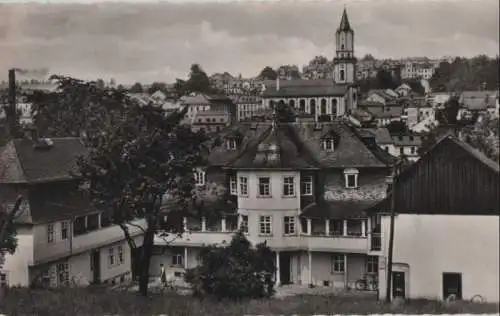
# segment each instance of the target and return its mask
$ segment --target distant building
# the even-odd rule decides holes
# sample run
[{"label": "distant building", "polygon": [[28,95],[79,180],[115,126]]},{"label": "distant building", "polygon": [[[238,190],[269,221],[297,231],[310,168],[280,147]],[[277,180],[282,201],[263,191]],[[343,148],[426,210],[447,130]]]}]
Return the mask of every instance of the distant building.
[{"label": "distant building", "polygon": [[432,77],[435,71],[435,66],[428,62],[419,63],[408,61],[403,66],[401,70],[401,79],[424,79],[428,80]]},{"label": "distant building", "polygon": [[261,97],[256,95],[237,95],[232,97],[233,102],[236,106],[237,118],[236,116],[237,121],[242,121],[247,120],[255,116],[258,112],[262,110],[263,106]]}]

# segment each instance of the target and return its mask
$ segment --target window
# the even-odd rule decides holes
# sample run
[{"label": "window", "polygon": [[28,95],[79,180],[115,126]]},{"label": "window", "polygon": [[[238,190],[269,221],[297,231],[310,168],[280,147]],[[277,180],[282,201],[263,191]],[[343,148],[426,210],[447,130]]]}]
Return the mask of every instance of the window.
[{"label": "window", "polygon": [[400,155],[404,155],[404,148],[402,147],[400,147],[399,150]]},{"label": "window", "polygon": [[330,231],[333,236],[339,236],[343,235],[343,220],[331,220],[330,223]]},{"label": "window", "polygon": [[69,281],[69,267],[68,263],[61,263],[57,264],[57,275],[58,285],[68,285]]},{"label": "window", "polygon": [[271,216],[260,216],[259,218],[260,234],[263,235],[270,235],[272,231],[271,226]]},{"label": "window", "polygon": [[205,185],[206,179],[205,171],[197,169],[194,174],[195,179],[195,183],[198,187],[199,186]]},{"label": "window", "polygon": [[86,218],[85,216],[76,217],[73,223],[73,232],[74,236],[77,236],[85,233],[86,231]]},{"label": "window", "polygon": [[227,140],[227,149],[232,150],[236,150],[237,146],[236,141],[235,139],[231,139]]},{"label": "window", "polygon": [[369,256],[367,257],[366,266],[366,272],[372,274],[378,273],[378,257],[376,256]]},{"label": "window", "polygon": [[92,214],[87,216],[87,221],[86,230],[89,231],[97,230],[99,227],[99,214]]},{"label": "window", "polygon": [[54,224],[52,223],[51,223],[47,225],[47,229],[48,243],[53,243],[55,240]]},{"label": "window", "polygon": [[345,79],[345,74],[344,70],[340,70],[340,81],[344,81]]},{"label": "window", "polygon": [[239,177],[240,185],[240,195],[244,196],[248,196],[248,178],[246,177]]},{"label": "window", "polygon": [[183,255],[180,253],[174,253],[172,256],[172,265],[177,266],[182,266],[183,264]]},{"label": "window", "polygon": [[112,217],[110,213],[101,213],[101,227],[107,227],[111,225],[112,223]]},{"label": "window", "polygon": [[324,139],[323,140],[323,149],[326,151],[334,151],[334,139],[332,138],[326,138]]},{"label": "window", "polygon": [[305,177],[301,177],[301,195],[312,195],[312,185],[313,179],[312,181],[312,176],[303,176]]},{"label": "window", "polygon": [[271,196],[270,187],[270,178],[268,177],[259,177],[259,196],[263,197],[267,197]]},{"label": "window", "polygon": [[230,191],[231,195],[237,195],[238,193],[237,178],[235,176],[231,176],[230,179]]},{"label": "window", "polygon": [[124,259],[123,246],[118,246],[118,261],[120,264],[124,263]]},{"label": "window", "polygon": [[242,233],[248,233],[248,216],[246,215],[241,215],[240,229],[244,232]]},{"label": "window", "polygon": [[61,221],[61,239],[64,240],[68,239],[68,231],[69,223],[67,221],[63,221],[62,223]]},{"label": "window", "polygon": [[8,277],[8,276],[7,272],[3,271],[1,271],[0,274],[0,286],[1,288],[5,288],[9,286]]},{"label": "window", "polygon": [[292,235],[296,233],[295,224],[295,217],[291,216],[285,216],[284,219],[284,234],[287,235]]},{"label": "window", "polygon": [[283,196],[287,197],[291,197],[295,196],[294,183],[294,177],[284,177],[283,180]]},{"label": "window", "polygon": [[341,273],[345,271],[345,268],[344,263],[345,265],[344,259],[344,255],[342,254],[333,254],[333,259],[332,257],[333,263],[333,272],[336,273]]},{"label": "window", "polygon": [[411,147],[411,154],[415,154],[416,152],[416,147]]},{"label": "window", "polygon": [[358,177],[359,173],[357,169],[347,169],[344,171],[345,181],[345,187],[348,188],[357,188],[358,186]]},{"label": "window", "polygon": [[116,261],[114,248],[112,247],[111,246],[108,250],[108,265],[111,266],[115,265]]}]

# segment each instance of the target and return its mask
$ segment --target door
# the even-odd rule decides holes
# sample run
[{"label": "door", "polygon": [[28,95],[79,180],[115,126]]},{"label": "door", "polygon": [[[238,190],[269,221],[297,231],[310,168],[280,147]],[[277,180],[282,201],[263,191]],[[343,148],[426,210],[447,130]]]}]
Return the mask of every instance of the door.
[{"label": "door", "polygon": [[291,283],[291,272],[290,274],[291,266],[291,254],[288,252],[282,252],[279,257],[280,263],[280,278],[281,284],[285,285]]},{"label": "door", "polygon": [[462,298],[462,282],[461,274],[459,273],[443,273],[443,299],[447,299],[450,295],[455,295],[457,300],[461,300]]},{"label": "door", "polygon": [[395,299],[396,297],[405,299],[406,298],[405,294],[405,274],[406,273],[397,271],[399,272],[394,271],[396,272],[392,272],[392,294]]},{"label": "door", "polygon": [[91,261],[92,278],[92,283],[95,284],[99,284],[100,282],[100,252],[99,250],[95,250],[91,252],[91,257],[90,255]]}]

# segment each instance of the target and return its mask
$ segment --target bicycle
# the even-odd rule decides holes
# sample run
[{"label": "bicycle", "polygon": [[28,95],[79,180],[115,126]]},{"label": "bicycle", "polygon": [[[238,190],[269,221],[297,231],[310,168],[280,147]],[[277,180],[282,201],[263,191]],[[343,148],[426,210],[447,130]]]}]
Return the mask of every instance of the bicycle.
[{"label": "bicycle", "polygon": [[365,274],[363,277],[355,282],[355,286],[356,290],[361,291],[376,291],[378,288],[378,281],[376,276],[373,276],[369,277]]}]

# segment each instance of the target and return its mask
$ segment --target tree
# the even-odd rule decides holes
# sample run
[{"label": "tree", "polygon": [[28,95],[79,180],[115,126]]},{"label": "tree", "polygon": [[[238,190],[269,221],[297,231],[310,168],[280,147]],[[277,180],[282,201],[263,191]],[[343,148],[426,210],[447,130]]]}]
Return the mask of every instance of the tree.
[{"label": "tree", "polygon": [[194,295],[201,296],[211,295],[219,299],[227,298],[235,300],[246,298],[256,298],[271,297],[274,292],[273,274],[275,273],[275,269],[272,251],[264,244],[259,244],[254,249],[240,230],[233,238],[227,247],[208,246],[202,249],[200,255],[201,263],[197,268],[189,269],[186,273],[185,278],[187,282],[192,284],[194,289]]},{"label": "tree", "polygon": [[259,77],[264,80],[276,80],[277,76],[277,73],[271,67],[267,66],[260,72]]},{"label": "tree", "polygon": [[375,61],[375,58],[370,54],[365,54],[361,60],[364,61]]},{"label": "tree", "polygon": [[420,80],[410,80],[406,82],[407,85],[411,87],[412,91],[417,93],[421,95],[425,95],[425,89],[422,85]]},{"label": "tree", "polygon": [[294,122],[296,121],[296,116],[295,111],[287,104],[283,102],[285,101],[281,101],[276,104],[276,121],[281,123]]},{"label": "tree", "polygon": [[404,122],[402,121],[391,121],[386,127],[390,134],[393,135],[403,135],[408,133],[408,128]]},{"label": "tree", "polygon": [[32,103],[32,112],[35,124],[38,128],[41,134],[50,137],[77,137],[96,132],[100,132],[105,125],[112,121],[114,115],[120,116],[127,98],[126,92],[115,89],[102,88],[95,82],[87,82],[69,77],[59,76],[52,76],[51,79],[57,81],[58,85],[58,90],[54,92],[40,91],[36,91],[28,97],[28,101]]},{"label": "tree", "polygon": [[[88,140],[88,155],[79,159],[78,163],[83,179],[90,184],[90,193],[97,207],[108,213],[115,224],[120,226],[131,249],[139,275],[139,292],[146,297],[148,291],[149,269],[155,234],[159,233],[159,222],[167,213],[162,206],[166,199],[174,202],[167,214],[178,214],[189,208],[189,201],[193,200],[194,181],[192,174],[194,168],[204,164],[202,148],[206,139],[203,133],[193,133],[189,126],[180,125],[187,110],[175,111],[167,116],[160,109],[150,106],[141,107],[130,103],[127,108],[122,119],[104,127],[103,133],[96,134]],[[143,218],[147,224],[139,227],[144,234],[142,245],[137,245],[129,232],[131,221],[136,218]],[[182,224],[175,228],[175,233],[182,234]]]},{"label": "tree", "polygon": [[16,230],[14,225],[14,221],[17,215],[21,208],[21,204],[24,199],[19,195],[11,210],[0,210],[0,269],[2,268],[4,261],[4,257],[6,253],[13,254],[17,247],[17,243]]},{"label": "tree", "polygon": [[206,73],[204,72],[199,64],[193,64],[191,67],[188,81],[187,82],[187,89],[189,92],[206,93],[211,93],[212,89],[210,83],[210,81]]},{"label": "tree", "polygon": [[376,77],[378,89],[393,89],[399,86],[400,83],[395,81],[395,79],[389,71],[382,69],[381,69],[377,71],[377,73]]},{"label": "tree", "polygon": [[459,100],[458,96],[452,96],[448,101],[444,103],[444,107],[441,109],[437,109],[435,113],[435,118],[441,126],[447,126],[456,125],[458,121],[457,117],[460,107]]},{"label": "tree", "polygon": [[137,82],[135,83],[130,87],[129,92],[134,93],[141,93],[143,92],[143,88],[141,84],[142,83]]},{"label": "tree", "polygon": [[461,131],[461,139],[470,145],[483,153],[489,158],[498,163],[500,162],[499,155],[499,145],[498,141],[499,133],[499,119],[490,117],[489,115],[485,115],[477,120],[475,124],[471,126],[465,126]]},{"label": "tree", "polygon": [[157,91],[161,91],[166,94],[168,93],[168,91],[166,83],[160,82],[153,82],[148,91],[150,95],[156,92]]}]

